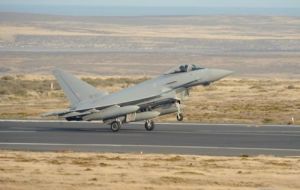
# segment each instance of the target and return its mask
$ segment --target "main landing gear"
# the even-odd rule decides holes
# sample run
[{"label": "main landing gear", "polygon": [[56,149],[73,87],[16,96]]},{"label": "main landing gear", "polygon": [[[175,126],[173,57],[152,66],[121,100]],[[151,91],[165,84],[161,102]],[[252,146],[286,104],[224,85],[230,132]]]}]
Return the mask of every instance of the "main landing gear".
[{"label": "main landing gear", "polygon": [[145,125],[145,129],[148,131],[152,131],[154,129],[155,125],[153,120],[146,120]]},{"label": "main landing gear", "polygon": [[111,124],[111,130],[114,132],[118,132],[120,129],[122,125],[121,121],[113,121]]},{"label": "main landing gear", "polygon": [[[111,124],[111,128],[112,132],[118,132],[122,126],[122,122],[120,121],[113,121]],[[148,131],[152,131],[154,129],[155,125],[154,121],[152,120],[146,120],[145,125],[145,129]]]}]

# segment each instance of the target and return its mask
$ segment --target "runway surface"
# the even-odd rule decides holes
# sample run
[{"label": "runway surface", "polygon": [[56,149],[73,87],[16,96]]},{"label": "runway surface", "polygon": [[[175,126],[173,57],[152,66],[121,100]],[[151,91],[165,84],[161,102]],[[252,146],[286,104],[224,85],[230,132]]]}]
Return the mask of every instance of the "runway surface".
[{"label": "runway surface", "polygon": [[154,131],[149,132],[145,130],[142,123],[127,124],[117,133],[111,132],[109,126],[98,123],[76,122],[50,121],[0,121],[0,149],[19,150],[50,151],[56,151],[67,150],[93,152],[126,152],[161,153],[215,155],[261,155],[294,156],[300,156],[300,126],[261,126],[235,125],[192,124],[184,123],[174,123],[156,124]]}]

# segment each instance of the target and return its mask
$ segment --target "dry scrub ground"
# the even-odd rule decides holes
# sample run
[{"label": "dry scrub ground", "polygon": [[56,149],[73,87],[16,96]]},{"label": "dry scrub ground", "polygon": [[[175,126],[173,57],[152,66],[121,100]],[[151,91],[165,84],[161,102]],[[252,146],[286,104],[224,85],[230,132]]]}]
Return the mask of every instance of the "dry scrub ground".
[{"label": "dry scrub ground", "polygon": [[300,122],[300,81],[298,80],[281,79],[247,78],[228,78],[217,82],[208,87],[199,87],[192,91],[190,99],[186,100],[185,114],[188,121],[194,121],[224,123],[250,123],[254,124],[269,123],[286,124],[291,123],[292,117],[298,125]]},{"label": "dry scrub ground", "polygon": [[[207,87],[198,87],[190,91],[190,98],[183,102],[184,107],[185,121],[190,122],[217,123],[238,123],[261,124],[288,124],[294,118],[295,124],[300,124],[300,79],[272,78],[226,78]],[[41,119],[40,115],[43,113],[68,107],[68,103],[59,87],[54,81],[53,78],[33,76],[21,76],[17,77],[3,77],[0,81],[0,118],[17,119]],[[113,92],[140,82],[148,78],[142,77],[124,77],[120,78],[116,77],[104,78],[85,78],[85,80],[100,89]],[[170,115],[158,118],[159,121],[175,121],[175,115]],[[54,82],[54,89],[50,90],[50,83]]]},{"label": "dry scrub ground", "polygon": [[136,154],[90,153],[58,152],[29,152],[7,151],[0,151],[0,190],[31,189],[49,190],[56,189],[152,189],[199,189],[212,190],[216,189],[221,190],[225,189],[248,190],[286,190],[284,189],[296,190],[300,190],[300,159],[296,157],[292,158],[282,158],[265,156],[251,157],[244,156],[238,157],[221,157],[182,155]]}]

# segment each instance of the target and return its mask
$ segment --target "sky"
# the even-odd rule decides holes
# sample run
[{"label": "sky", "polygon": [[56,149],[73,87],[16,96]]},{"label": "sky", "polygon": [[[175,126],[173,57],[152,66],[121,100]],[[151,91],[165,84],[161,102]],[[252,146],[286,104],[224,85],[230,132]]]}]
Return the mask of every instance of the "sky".
[{"label": "sky", "polygon": [[0,12],[10,12],[33,13],[42,14],[61,15],[84,16],[125,16],[172,15],[269,15],[300,16],[300,0],[0,0]]},{"label": "sky", "polygon": [[182,7],[180,6],[193,7],[195,6],[200,7],[268,7],[272,8],[273,7],[277,8],[284,7],[300,7],[300,0],[1,0],[0,5],[18,5],[22,4],[31,5],[74,5],[97,6],[146,6],[161,7],[159,6],[166,7]]}]

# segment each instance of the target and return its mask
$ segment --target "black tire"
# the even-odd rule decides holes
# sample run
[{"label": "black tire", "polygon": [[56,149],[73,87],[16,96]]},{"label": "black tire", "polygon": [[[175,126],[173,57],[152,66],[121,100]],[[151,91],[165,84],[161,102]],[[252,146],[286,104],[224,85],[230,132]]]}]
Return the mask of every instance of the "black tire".
[{"label": "black tire", "polygon": [[177,117],[177,121],[183,121],[184,117],[182,113],[178,113],[180,114],[177,114],[176,119]]},{"label": "black tire", "polygon": [[155,124],[153,120],[149,120],[145,122],[145,128],[147,131],[151,131],[155,128]]},{"label": "black tire", "polygon": [[120,130],[121,126],[121,122],[117,121],[115,121],[111,123],[111,130],[114,132],[118,132]]}]

